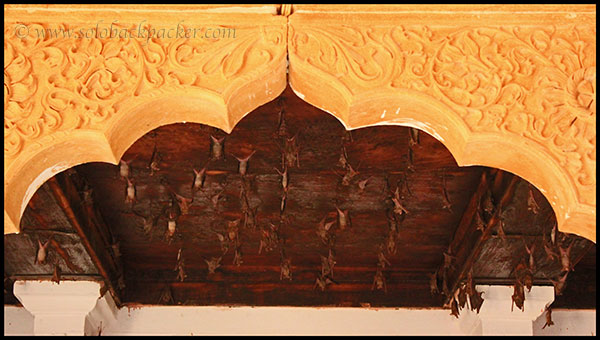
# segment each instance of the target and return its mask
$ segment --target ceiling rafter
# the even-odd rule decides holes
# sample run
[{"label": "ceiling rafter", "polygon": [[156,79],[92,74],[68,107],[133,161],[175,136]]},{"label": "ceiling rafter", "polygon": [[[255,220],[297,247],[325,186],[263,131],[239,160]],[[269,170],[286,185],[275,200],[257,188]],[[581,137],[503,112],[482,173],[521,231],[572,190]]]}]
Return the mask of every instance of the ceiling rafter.
[{"label": "ceiling rafter", "polygon": [[108,232],[106,225],[98,223],[102,218],[96,215],[98,211],[93,205],[92,200],[84,201],[80,196],[77,188],[70,176],[73,176],[78,176],[75,172],[71,172],[69,176],[62,173],[48,180],[51,191],[57,202],[80,237],[82,242],[92,261],[97,268],[99,272],[117,304],[121,305],[121,295],[118,283],[120,278],[122,280],[123,271],[118,258],[115,258],[114,253],[110,251],[111,245],[107,240],[106,235]]},{"label": "ceiling rafter", "polygon": [[483,231],[478,229],[478,223],[475,221],[480,210],[480,203],[487,191],[500,190],[502,179],[496,180],[498,176],[502,176],[502,171],[496,170],[483,172],[479,186],[473,195],[449,246],[449,255],[454,256],[453,265],[445,270],[443,262],[439,270],[446,281],[445,284],[449,288],[449,292],[445,298],[445,305],[449,304],[454,296],[455,291],[458,289],[460,283],[472,268],[482,250],[484,244],[490,236],[492,230],[496,224],[500,219],[500,213],[509,203],[513,197],[516,185],[520,179],[518,176],[513,176],[508,185],[503,191],[501,198],[495,206],[492,215],[487,222],[484,221]]}]

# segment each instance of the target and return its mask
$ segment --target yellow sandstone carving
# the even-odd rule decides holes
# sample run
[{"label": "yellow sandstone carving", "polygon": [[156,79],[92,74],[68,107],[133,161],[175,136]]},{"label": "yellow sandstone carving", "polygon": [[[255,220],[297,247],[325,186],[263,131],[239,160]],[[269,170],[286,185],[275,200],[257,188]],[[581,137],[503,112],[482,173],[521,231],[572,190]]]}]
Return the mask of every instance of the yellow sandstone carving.
[{"label": "yellow sandstone carving", "polygon": [[4,39],[5,149],[5,233],[19,232],[19,220],[29,199],[41,184],[56,173],[85,162],[102,161],[115,164],[134,141],[157,126],[183,121],[207,124],[229,132],[245,114],[280,95],[288,81],[300,98],[336,116],[349,129],[375,125],[400,125],[416,127],[439,139],[452,153],[460,166],[479,165],[495,167],[515,173],[535,185],[553,206],[561,231],[578,234],[595,242],[596,190],[596,18],[594,5],[507,5],[365,6],[343,5],[187,6],[5,5]]}]

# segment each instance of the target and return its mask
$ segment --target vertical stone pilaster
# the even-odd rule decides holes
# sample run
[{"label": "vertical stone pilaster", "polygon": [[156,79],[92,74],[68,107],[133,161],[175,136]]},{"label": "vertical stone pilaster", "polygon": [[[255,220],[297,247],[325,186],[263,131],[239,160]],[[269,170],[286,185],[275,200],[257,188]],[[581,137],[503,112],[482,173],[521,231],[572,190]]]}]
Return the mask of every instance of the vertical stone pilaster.
[{"label": "vertical stone pilaster", "polygon": [[115,320],[116,307],[109,294],[100,297],[100,283],[93,281],[64,281],[59,284],[49,281],[16,281],[14,285],[14,294],[28,311],[34,316],[34,335],[97,335],[100,327]]},{"label": "vertical stone pilaster", "polygon": [[473,312],[466,308],[461,311],[460,321],[461,323],[460,328],[464,331],[466,335],[533,335],[533,321],[537,319],[544,311],[546,306],[553,302],[554,298],[554,288],[551,286],[533,286],[531,292],[525,291],[525,297],[524,310],[520,310],[515,306],[511,312],[513,286],[500,286],[478,285],[476,290],[483,291],[484,301],[479,314]]}]

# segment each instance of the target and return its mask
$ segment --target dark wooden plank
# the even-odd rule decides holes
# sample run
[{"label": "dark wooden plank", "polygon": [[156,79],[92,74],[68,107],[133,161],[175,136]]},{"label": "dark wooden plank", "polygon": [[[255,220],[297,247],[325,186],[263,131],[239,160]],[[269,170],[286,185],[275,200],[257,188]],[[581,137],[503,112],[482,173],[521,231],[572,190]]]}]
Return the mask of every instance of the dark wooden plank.
[{"label": "dark wooden plank", "polygon": [[[472,269],[473,265],[479,256],[485,243],[490,236],[492,231],[500,220],[500,212],[509,204],[513,197],[516,185],[520,180],[517,176],[513,176],[508,186],[503,193],[500,199],[495,199],[495,207],[492,215],[488,222],[482,220],[484,231],[477,230],[477,223],[473,222],[467,223],[468,219],[463,220],[469,225],[468,232],[464,234],[469,234],[467,242],[462,238],[457,248],[451,248],[452,254],[456,254],[456,262],[454,262],[454,266],[448,269],[447,282],[450,294],[446,298],[445,305],[449,305],[454,296],[454,292],[458,289],[460,282],[465,279],[468,272]],[[483,193],[474,194],[474,198],[480,198],[490,187],[485,179],[481,181],[485,183],[479,188],[485,188]],[[471,206],[476,208],[479,201],[473,201]],[[476,217],[474,212],[470,217],[471,221]]]},{"label": "dark wooden plank", "polygon": [[[117,285],[119,274],[118,266],[114,262],[115,260],[109,252],[110,245],[104,243],[102,238],[98,234],[96,226],[92,226],[91,219],[83,217],[80,209],[76,213],[74,206],[80,207],[83,203],[72,184],[67,184],[67,193],[63,188],[57,179],[53,176],[48,182],[51,190],[59,205],[81,238],[82,243],[100,274],[104,279],[117,305],[121,304],[120,291]],[[69,177],[62,176],[63,183],[69,183]]]}]

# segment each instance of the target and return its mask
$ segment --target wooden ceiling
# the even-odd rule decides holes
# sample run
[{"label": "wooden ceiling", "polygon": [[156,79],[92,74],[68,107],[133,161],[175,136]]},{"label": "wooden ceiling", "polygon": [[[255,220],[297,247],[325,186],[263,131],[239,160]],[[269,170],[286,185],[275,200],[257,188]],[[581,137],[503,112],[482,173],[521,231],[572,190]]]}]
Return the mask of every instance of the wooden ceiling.
[{"label": "wooden ceiling", "polygon": [[[63,279],[101,278],[120,304],[173,304],[196,305],[441,307],[447,303],[449,292],[459,288],[470,272],[476,284],[514,284],[520,262],[529,265],[528,247],[535,243],[533,283],[548,285],[561,274],[560,260],[548,257],[543,244],[556,252],[572,244],[569,259],[578,266],[568,276],[566,289],[553,305],[570,308],[595,308],[595,244],[578,236],[559,234],[551,244],[555,215],[542,194],[523,180],[507,172],[483,167],[458,167],[449,151],[436,138],[410,128],[395,126],[370,127],[348,132],[334,117],[302,101],[288,88],[280,97],[248,114],[229,135],[218,129],[198,124],[176,124],[160,127],[137,140],[123,156],[135,194],[134,204],[127,203],[127,180],[121,176],[120,167],[103,163],[83,164],[56,176],[38,189],[24,212],[20,235],[5,235],[5,304],[16,302],[6,285],[19,278],[50,278],[57,264]],[[33,264],[39,242],[53,238],[46,265]],[[193,190],[196,170],[205,169],[205,181]],[[252,154],[244,177],[239,173],[240,159]],[[348,211],[350,226],[341,225],[337,209]],[[431,293],[430,274],[436,273],[440,293]],[[216,140],[223,138],[223,158],[216,157]],[[209,273],[209,261],[220,257],[219,267]],[[288,185],[284,190],[281,174],[287,168]],[[451,264],[444,266],[444,253],[453,255]],[[175,232],[169,236],[169,220],[175,221]],[[330,230],[319,233],[319,226],[330,223]],[[189,207],[182,205],[182,198],[193,199]],[[348,166],[340,159],[344,151]],[[285,264],[291,264],[289,278]],[[332,258],[333,270],[327,268]]]}]

